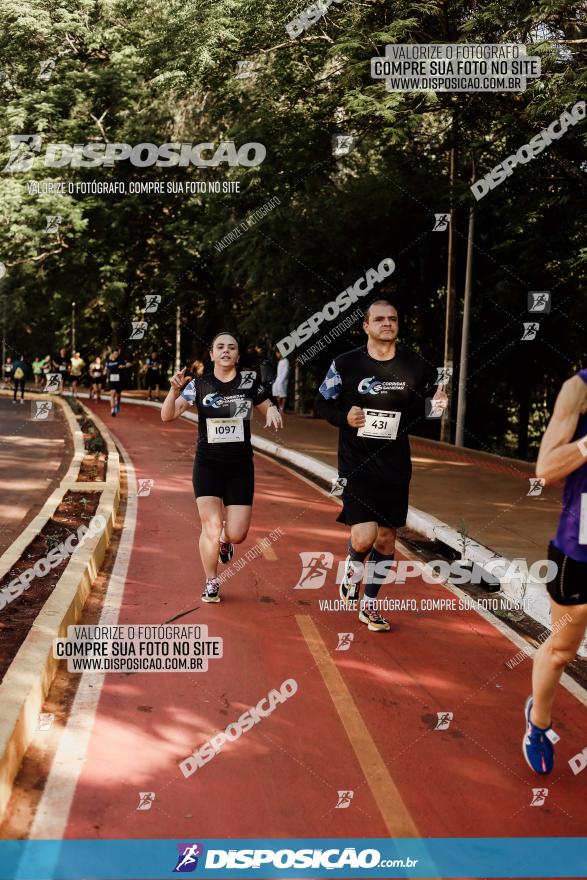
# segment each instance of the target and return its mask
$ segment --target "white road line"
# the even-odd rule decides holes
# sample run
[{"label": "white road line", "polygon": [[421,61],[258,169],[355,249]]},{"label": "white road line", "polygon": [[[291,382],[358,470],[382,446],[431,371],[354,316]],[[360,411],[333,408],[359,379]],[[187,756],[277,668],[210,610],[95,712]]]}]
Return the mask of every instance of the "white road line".
[{"label": "white road line", "polygon": [[[29,836],[29,840],[50,839],[63,839],[79,776],[82,770],[94,724],[100,696],[106,674],[82,673],[77,692],[49,772],[44,791],[39,803]],[[137,515],[137,487],[135,471],[129,455],[117,439],[117,444],[125,464],[127,479],[127,504],[121,538],[112,572],[109,581],[99,621],[100,625],[112,626],[117,624],[134,540]]]}]

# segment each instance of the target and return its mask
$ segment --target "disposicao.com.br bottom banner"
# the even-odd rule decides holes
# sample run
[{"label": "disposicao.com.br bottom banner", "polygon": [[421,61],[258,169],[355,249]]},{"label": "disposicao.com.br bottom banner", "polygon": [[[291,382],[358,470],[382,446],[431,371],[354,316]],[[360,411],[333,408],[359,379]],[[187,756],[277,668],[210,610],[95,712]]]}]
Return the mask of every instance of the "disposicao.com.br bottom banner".
[{"label": "disposicao.com.br bottom banner", "polygon": [[587,837],[577,838],[450,838],[416,839],[300,839],[123,840],[9,841],[0,842],[0,880],[160,880],[180,874],[192,874],[196,877],[335,878],[503,878],[587,877]]}]

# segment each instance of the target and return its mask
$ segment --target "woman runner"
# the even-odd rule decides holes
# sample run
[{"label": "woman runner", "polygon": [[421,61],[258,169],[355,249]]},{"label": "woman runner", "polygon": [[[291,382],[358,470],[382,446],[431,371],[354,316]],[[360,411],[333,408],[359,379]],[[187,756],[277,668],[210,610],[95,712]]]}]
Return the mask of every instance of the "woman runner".
[{"label": "woman runner", "polygon": [[199,542],[199,548],[206,579],[202,597],[205,602],[220,602],[220,586],[217,574],[218,562],[228,563],[233,556],[233,545],[244,541],[250,526],[254,488],[254,472],[250,420],[253,405],[266,419],[265,427],[281,428],[283,423],[277,406],[272,402],[257,373],[251,370],[238,370],[239,351],[237,338],[229,331],[222,331],[213,338],[210,354],[214,371],[191,380],[184,389],[185,368],[172,377],[170,389],[162,406],[161,417],[164,422],[175,420],[190,406],[196,406],[199,420],[198,441],[193,474],[193,483],[202,527]]},{"label": "woman runner", "polygon": [[94,398],[99,402],[101,398],[101,391],[105,381],[104,368],[100,357],[96,356],[89,369],[89,373],[91,381],[90,395],[90,399]]}]

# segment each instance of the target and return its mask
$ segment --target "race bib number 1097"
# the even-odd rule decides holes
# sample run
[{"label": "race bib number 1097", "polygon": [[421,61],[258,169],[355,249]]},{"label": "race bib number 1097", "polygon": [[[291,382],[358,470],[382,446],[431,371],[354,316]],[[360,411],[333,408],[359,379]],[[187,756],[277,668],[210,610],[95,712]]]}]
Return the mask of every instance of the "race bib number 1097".
[{"label": "race bib number 1097", "polygon": [[244,426],[242,418],[218,418],[216,419],[208,419],[206,424],[207,428],[207,439],[210,444],[230,442],[238,442],[244,440]]}]

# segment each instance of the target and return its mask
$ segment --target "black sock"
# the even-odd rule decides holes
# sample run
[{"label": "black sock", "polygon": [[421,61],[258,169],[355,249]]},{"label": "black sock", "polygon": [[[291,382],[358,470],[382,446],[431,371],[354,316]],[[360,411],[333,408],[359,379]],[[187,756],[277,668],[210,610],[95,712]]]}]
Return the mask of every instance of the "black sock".
[{"label": "black sock", "polygon": [[364,594],[364,600],[368,600],[370,604],[374,604],[377,598],[380,588],[387,578],[387,574],[376,574],[370,569],[374,568],[376,564],[388,561],[393,561],[395,557],[394,553],[390,554],[383,554],[373,547],[370,554],[367,564],[367,570]]}]

